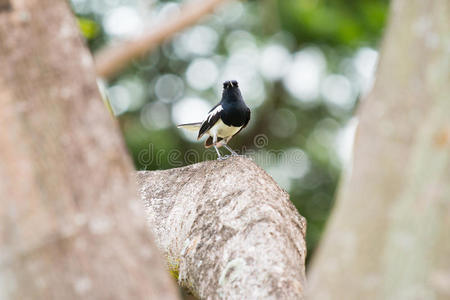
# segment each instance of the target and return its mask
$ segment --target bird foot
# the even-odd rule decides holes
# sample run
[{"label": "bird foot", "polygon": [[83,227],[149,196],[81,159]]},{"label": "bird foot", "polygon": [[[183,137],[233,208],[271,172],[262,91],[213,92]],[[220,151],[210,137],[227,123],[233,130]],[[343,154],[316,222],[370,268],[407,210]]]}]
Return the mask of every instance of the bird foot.
[{"label": "bird foot", "polygon": [[246,157],[246,155],[242,155],[235,153],[234,153],[230,155],[226,155],[218,157],[217,160],[221,161],[226,160],[231,157]]}]

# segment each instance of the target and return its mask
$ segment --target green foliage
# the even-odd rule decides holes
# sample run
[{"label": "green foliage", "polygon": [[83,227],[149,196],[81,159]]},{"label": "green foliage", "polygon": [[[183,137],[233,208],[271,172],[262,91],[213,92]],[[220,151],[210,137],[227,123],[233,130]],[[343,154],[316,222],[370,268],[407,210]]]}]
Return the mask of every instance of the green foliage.
[{"label": "green foliage", "polygon": [[278,1],[280,14],[280,18],[282,21],[283,28],[296,35],[297,41],[320,43],[325,43],[334,46],[346,46],[355,47],[368,44],[372,45],[378,40],[384,24],[386,16],[386,9],[388,1],[375,1],[371,0],[359,1],[342,1],[322,0],[310,1],[287,0],[283,1]]}]

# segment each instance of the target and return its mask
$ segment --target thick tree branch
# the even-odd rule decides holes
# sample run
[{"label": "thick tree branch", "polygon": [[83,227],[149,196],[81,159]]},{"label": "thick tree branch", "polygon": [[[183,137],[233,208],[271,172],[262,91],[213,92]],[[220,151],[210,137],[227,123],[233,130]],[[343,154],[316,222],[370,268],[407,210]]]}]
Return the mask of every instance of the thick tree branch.
[{"label": "thick tree branch", "polygon": [[326,233],[309,272],[309,299],[450,299],[450,117],[450,61],[449,48],[450,26],[450,2],[446,0],[427,1],[413,0],[394,0],[392,4],[390,21],[381,52],[381,56],[376,82],[372,91],[360,108],[359,115],[360,122],[355,141],[354,165],[344,181]]},{"label": "thick tree branch", "polygon": [[77,25],[65,0],[14,0],[14,10],[0,13],[0,273],[0,300],[30,299],[98,300],[111,299],[178,299],[176,287],[165,270],[162,258],[150,236],[136,191],[135,180],[129,176],[133,169],[116,124],[108,114],[101,100],[96,84],[92,59],[79,34]]},{"label": "thick tree branch", "polygon": [[97,74],[102,77],[107,78],[112,77],[129,64],[132,60],[140,57],[149,51],[173,36],[173,35],[187,27],[192,25],[199,21],[206,15],[212,12],[218,6],[227,0],[207,0],[205,1],[194,1],[185,5],[182,9],[180,14],[173,15],[170,19],[154,30],[133,40],[117,45],[113,45],[104,49],[99,51],[95,56]]},{"label": "thick tree branch", "polygon": [[279,187],[267,173],[246,158],[237,157],[222,161],[211,161],[176,169],[138,173],[141,197],[146,203],[149,223],[153,230],[159,247],[164,251],[171,269],[179,274],[179,282],[201,298],[216,299],[302,299],[305,281],[305,257],[306,253],[305,238],[306,223],[289,200],[289,195]]}]

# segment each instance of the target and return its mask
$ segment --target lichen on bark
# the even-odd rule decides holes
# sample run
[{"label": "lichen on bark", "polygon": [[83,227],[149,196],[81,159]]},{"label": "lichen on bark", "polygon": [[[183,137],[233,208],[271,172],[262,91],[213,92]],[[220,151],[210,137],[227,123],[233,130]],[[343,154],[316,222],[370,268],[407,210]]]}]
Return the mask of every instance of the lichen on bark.
[{"label": "lichen on bark", "polygon": [[209,161],[185,167],[161,171],[138,172],[138,180],[141,196],[147,207],[148,222],[156,237],[157,244],[168,258],[168,264],[179,273],[179,282],[201,298],[216,299],[302,299],[305,281],[305,262],[306,250],[305,239],[306,221],[299,214],[289,199],[289,195],[277,185],[267,173],[247,158],[236,157],[221,161]]}]

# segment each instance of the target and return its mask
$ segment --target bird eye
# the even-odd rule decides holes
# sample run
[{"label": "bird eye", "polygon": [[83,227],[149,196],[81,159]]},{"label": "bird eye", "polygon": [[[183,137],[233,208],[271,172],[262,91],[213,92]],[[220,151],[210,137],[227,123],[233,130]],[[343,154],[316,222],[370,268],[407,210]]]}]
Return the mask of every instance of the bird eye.
[{"label": "bird eye", "polygon": [[229,82],[231,81],[225,81],[223,84],[223,88],[225,89],[229,88],[231,83]]}]

